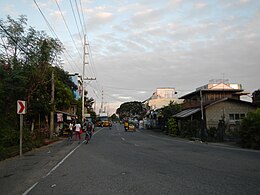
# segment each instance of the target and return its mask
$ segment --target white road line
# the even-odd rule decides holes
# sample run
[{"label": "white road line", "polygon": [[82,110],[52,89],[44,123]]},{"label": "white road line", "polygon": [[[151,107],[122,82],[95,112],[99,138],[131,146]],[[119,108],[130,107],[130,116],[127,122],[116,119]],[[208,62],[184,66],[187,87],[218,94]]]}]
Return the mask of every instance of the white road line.
[{"label": "white road line", "polygon": [[121,137],[122,140],[125,141],[125,138]]},{"label": "white road line", "polygon": [[26,195],[40,182],[36,182],[35,184],[25,191],[22,195]]},{"label": "white road line", "polygon": [[[60,166],[69,156],[79,148],[82,144],[86,142],[86,140],[85,140],[82,142],[76,147],[68,154],[54,167],[44,176],[41,178],[46,178],[48,176]],[[40,182],[36,182],[36,183],[26,190],[22,195],[26,195]],[[101,131],[104,128],[99,129],[99,130],[94,132],[93,135],[94,135]]]}]

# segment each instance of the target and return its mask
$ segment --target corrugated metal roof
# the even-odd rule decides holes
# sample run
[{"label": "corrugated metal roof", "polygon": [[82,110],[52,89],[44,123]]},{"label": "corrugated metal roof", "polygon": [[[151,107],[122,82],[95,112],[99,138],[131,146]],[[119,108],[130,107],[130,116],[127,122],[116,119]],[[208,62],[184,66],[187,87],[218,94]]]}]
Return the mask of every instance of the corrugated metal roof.
[{"label": "corrugated metal roof", "polygon": [[174,117],[180,118],[184,118],[193,114],[201,110],[200,108],[194,108],[190,109],[187,109],[180,112],[174,115]]}]

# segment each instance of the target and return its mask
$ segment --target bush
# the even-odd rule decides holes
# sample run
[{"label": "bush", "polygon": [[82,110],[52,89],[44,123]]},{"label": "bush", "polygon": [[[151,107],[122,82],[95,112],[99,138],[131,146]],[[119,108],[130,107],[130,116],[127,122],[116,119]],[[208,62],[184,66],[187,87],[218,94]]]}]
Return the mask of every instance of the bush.
[{"label": "bush", "polygon": [[173,136],[177,136],[177,132],[178,132],[176,120],[174,118],[170,118],[168,121],[167,125],[169,130],[169,135]]},{"label": "bush", "polygon": [[247,114],[247,115],[242,121],[239,133],[241,140],[239,143],[243,147],[256,149],[260,149],[260,109],[258,108],[255,112],[251,112]]},{"label": "bush", "polygon": [[217,139],[218,131],[216,127],[210,127],[208,131],[208,141],[216,141]]},{"label": "bush", "polygon": [[1,143],[0,145],[4,147],[10,147],[14,145],[19,145],[19,131],[6,129],[2,129],[1,131],[0,129],[0,133],[2,136],[0,138],[0,143]]},{"label": "bush", "polygon": [[194,137],[199,138],[200,136],[200,122],[197,120],[194,120],[190,121],[181,121],[180,135],[181,137],[190,138]]}]

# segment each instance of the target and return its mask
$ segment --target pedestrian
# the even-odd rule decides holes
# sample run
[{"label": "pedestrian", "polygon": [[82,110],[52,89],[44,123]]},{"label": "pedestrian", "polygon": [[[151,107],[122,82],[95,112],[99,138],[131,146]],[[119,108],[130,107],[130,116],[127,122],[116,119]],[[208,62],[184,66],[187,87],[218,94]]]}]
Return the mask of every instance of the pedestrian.
[{"label": "pedestrian", "polygon": [[92,122],[88,122],[86,128],[86,139],[88,135],[91,140],[93,132],[93,127],[91,123]]},{"label": "pedestrian", "polygon": [[72,122],[70,122],[69,127],[68,131],[69,129],[68,134],[68,140],[72,140],[73,130],[73,126]]},{"label": "pedestrian", "polygon": [[76,140],[79,140],[80,142],[81,138],[81,124],[80,123],[76,123],[75,126]]}]

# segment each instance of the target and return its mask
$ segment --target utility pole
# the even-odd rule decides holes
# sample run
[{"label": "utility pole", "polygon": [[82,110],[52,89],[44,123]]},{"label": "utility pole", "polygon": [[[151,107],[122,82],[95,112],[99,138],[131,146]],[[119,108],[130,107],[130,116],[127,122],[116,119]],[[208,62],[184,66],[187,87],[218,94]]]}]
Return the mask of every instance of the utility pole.
[{"label": "utility pole", "polygon": [[86,35],[84,35],[84,48],[82,49],[84,49],[83,53],[84,51],[83,56],[83,67],[82,82],[82,122],[84,122],[85,110],[85,93],[84,80],[96,80],[96,78],[88,78],[90,77],[85,78],[85,65],[90,63],[87,62],[89,61],[86,61],[86,56],[90,55],[89,54],[87,50],[86,51],[86,46],[88,46],[88,43],[86,41]]},{"label": "utility pole", "polygon": [[102,90],[102,95],[101,108],[101,113],[105,112],[104,111],[103,106],[103,88]]},{"label": "utility pole", "polygon": [[205,132],[204,129],[205,131],[204,126],[204,116],[203,103],[202,88],[200,91],[200,100],[201,114],[201,133],[200,137],[201,135],[201,140],[204,141],[206,140],[204,140],[205,136]]},{"label": "utility pole", "polygon": [[54,103],[54,92],[55,88],[54,83],[54,69],[52,70],[51,85],[51,90],[52,88],[51,95],[51,106],[50,121],[50,139],[54,138],[53,137],[54,127],[54,112],[55,108]]}]

